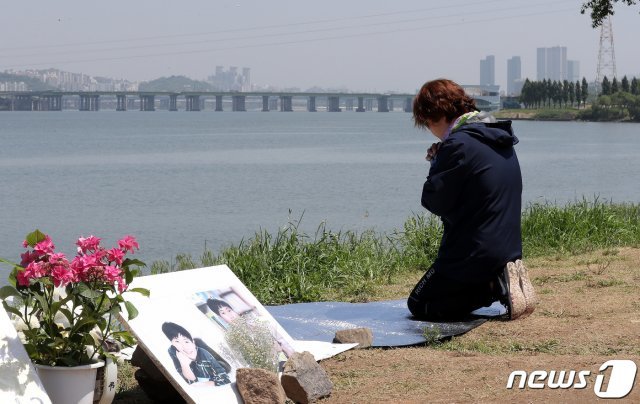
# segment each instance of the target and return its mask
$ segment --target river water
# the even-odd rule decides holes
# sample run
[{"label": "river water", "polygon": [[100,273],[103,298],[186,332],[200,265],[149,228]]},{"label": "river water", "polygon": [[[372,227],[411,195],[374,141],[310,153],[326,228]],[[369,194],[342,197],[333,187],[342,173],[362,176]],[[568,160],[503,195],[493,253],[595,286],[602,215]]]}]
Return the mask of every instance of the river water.
[{"label": "river water", "polygon": [[[399,228],[412,212],[421,212],[420,191],[429,168],[423,153],[435,138],[413,128],[410,114],[401,112],[382,113],[234,112],[166,112],[65,111],[61,112],[0,112],[0,257],[17,261],[24,236],[36,227],[51,235],[59,250],[72,255],[75,238],[92,234],[103,238],[107,246],[128,233],[137,237],[142,247],[138,257],[149,262],[160,259],[171,260],[178,252],[199,256],[205,246],[215,251],[253,235],[260,228],[272,231],[302,217],[301,228],[311,234],[323,220],[331,230],[372,229],[386,233]],[[636,177],[639,172],[640,124],[518,121],[513,124],[520,140],[517,149],[523,171],[524,202],[548,201],[560,204],[584,198],[640,203],[640,192]],[[0,279],[5,279],[6,269],[1,269]]]}]

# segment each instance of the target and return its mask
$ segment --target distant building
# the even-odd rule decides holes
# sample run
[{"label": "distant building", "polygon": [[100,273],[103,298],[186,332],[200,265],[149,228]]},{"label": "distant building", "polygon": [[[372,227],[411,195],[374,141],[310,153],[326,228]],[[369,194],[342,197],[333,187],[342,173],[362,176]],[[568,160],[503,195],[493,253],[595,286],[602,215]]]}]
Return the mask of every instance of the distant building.
[{"label": "distant building", "polygon": [[572,60],[568,60],[567,63],[567,79],[572,82],[574,82],[578,80],[580,80],[580,66],[579,61]]},{"label": "distant building", "polygon": [[250,68],[246,67],[242,68],[242,74],[239,74],[238,67],[236,66],[230,66],[228,71],[224,71],[224,66],[216,66],[215,74],[208,77],[207,81],[213,85],[217,90],[224,91],[251,91],[252,89],[250,74]]},{"label": "distant building", "polygon": [[461,85],[465,91],[465,93],[475,99],[477,108],[483,111],[495,111],[500,109],[500,92],[499,85]]},{"label": "distant building", "polygon": [[522,87],[520,84],[520,88],[516,89],[516,81],[521,80],[521,60],[519,56],[513,56],[512,58],[507,60],[507,95],[512,96],[519,95]]},{"label": "distant building", "polygon": [[495,85],[495,56],[489,54],[486,58],[480,61],[480,85],[491,86]]},{"label": "distant building", "polygon": [[567,47],[555,46],[556,47],[544,48],[537,48],[537,81],[548,79],[556,81],[568,80],[567,51]]}]

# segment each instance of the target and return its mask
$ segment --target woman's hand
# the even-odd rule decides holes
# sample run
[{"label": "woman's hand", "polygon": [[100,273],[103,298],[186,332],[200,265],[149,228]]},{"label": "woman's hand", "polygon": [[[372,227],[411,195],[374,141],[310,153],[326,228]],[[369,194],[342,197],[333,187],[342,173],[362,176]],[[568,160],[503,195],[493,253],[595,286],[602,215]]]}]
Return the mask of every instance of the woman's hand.
[{"label": "woman's hand", "polygon": [[429,149],[427,151],[425,158],[428,161],[432,161],[435,157],[438,151],[441,144],[440,142],[436,143],[433,143]]}]

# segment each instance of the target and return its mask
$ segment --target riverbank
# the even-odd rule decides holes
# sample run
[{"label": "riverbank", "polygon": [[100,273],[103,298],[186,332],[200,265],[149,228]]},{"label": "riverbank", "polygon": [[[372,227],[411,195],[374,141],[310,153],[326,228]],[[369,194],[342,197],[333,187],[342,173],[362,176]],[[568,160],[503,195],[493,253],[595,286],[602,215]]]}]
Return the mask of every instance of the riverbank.
[{"label": "riverbank", "polygon": [[522,120],[556,121],[572,121],[579,120],[578,118],[580,113],[583,109],[566,108],[568,109],[505,109],[498,111],[493,114],[497,119]]},{"label": "riverbank", "polygon": [[[409,403],[434,402],[551,402],[595,401],[593,388],[600,364],[612,359],[627,359],[640,363],[640,248],[614,248],[576,255],[562,254],[526,259],[533,282],[540,297],[540,305],[530,317],[512,322],[492,321],[449,341],[429,345],[389,349],[372,349],[348,351],[321,363],[334,384],[334,393],[324,403],[404,402]],[[515,370],[533,371],[538,370],[587,370],[591,372],[586,389],[505,389],[509,374]],[[132,376],[135,368],[125,365],[120,367],[120,390],[115,404],[151,403],[140,389]],[[423,273],[412,271],[386,285],[371,300],[403,299]],[[640,387],[636,387],[623,402],[640,402]]]},{"label": "riverbank", "polygon": [[[640,359],[640,205],[612,203],[580,201],[569,205],[532,204],[524,211],[522,225],[524,257],[542,302],[530,318],[512,322],[490,322],[467,334],[443,343],[407,348],[351,351],[322,362],[335,386],[334,393],[327,403],[367,402],[407,402],[550,401],[593,400],[593,389],[506,390],[505,386],[509,373],[514,370],[590,370],[589,387],[593,385],[599,366],[608,359]],[[219,256],[204,254],[199,261],[186,256],[178,268],[168,268],[166,263],[155,264],[156,271],[226,263],[264,304],[318,300],[369,301],[405,298],[435,257],[441,232],[439,222],[427,216],[415,215],[406,221],[403,231],[388,235],[349,232],[333,233],[321,227],[310,237],[293,226],[274,234],[260,232],[252,239],[223,251]],[[132,376],[135,369],[127,365],[120,367],[121,385],[117,403],[148,403]],[[629,397],[639,398],[639,389]],[[451,386],[461,387],[452,392]]]}]

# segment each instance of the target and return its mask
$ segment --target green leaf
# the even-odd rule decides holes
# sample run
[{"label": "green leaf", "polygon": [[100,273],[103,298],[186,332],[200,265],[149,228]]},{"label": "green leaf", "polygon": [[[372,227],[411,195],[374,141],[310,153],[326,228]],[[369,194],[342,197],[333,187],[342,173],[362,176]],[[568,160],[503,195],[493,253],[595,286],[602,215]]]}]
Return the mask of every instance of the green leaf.
[{"label": "green leaf", "polygon": [[73,316],[71,312],[68,308],[64,307],[61,307],[59,310],[67,319],[69,322],[69,324],[72,324],[73,320]]},{"label": "green leaf", "polygon": [[0,289],[0,299],[6,299],[11,296],[16,297],[21,297],[21,295],[15,287],[11,286],[5,286],[1,288]]},{"label": "green leaf", "polygon": [[1,258],[0,257],[0,262],[8,264],[14,267],[22,268],[21,266],[11,261]]},{"label": "green leaf", "polygon": [[46,238],[46,235],[39,230],[37,228],[36,230],[26,236],[26,240],[29,246],[33,247],[38,243]]},{"label": "green leaf", "polygon": [[128,315],[128,319],[131,320],[138,316],[138,311],[132,303],[128,301],[125,302],[125,307],[127,311]]},{"label": "green leaf", "polygon": [[123,261],[122,266],[129,266],[133,265],[134,266],[144,267],[147,265],[143,261],[136,259],[127,258]]},{"label": "green leaf", "polygon": [[22,314],[17,308],[10,306],[3,302],[3,305],[6,312],[11,313],[21,318],[22,318]]},{"label": "green leaf", "polygon": [[144,296],[147,297],[151,296],[150,295],[150,291],[148,289],[144,288],[133,288],[126,291],[130,292],[134,292],[139,293]]}]

